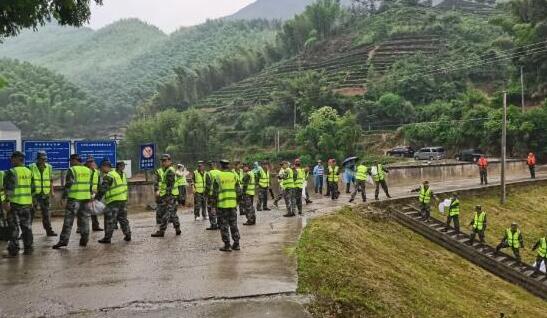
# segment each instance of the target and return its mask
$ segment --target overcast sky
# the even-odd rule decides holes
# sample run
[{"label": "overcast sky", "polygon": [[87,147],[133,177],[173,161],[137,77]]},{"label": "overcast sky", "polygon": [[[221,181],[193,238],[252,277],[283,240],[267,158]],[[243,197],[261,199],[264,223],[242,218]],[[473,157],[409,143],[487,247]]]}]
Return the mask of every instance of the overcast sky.
[{"label": "overcast sky", "polygon": [[166,32],[171,32],[182,26],[187,26],[199,24],[203,22],[208,18],[216,18],[228,15],[255,1],[256,0],[103,0],[103,6],[94,6],[92,10],[92,14],[90,26],[95,29],[102,27],[122,18],[137,18],[154,25]]}]

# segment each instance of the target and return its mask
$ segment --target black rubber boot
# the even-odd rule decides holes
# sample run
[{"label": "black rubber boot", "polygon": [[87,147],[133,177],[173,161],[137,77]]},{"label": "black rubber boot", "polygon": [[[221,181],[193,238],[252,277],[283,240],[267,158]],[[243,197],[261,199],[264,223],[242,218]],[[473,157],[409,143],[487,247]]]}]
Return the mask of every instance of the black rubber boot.
[{"label": "black rubber boot", "polygon": [[283,217],[295,217],[295,214],[293,213],[290,213],[283,215]]},{"label": "black rubber boot", "polygon": [[45,234],[49,237],[55,237],[57,236],[57,232],[56,234],[53,230],[49,231]]},{"label": "black rubber boot", "polygon": [[128,234],[124,236],[124,241],[127,241],[128,242],[132,240],[131,235],[132,234]]},{"label": "black rubber boot", "polygon": [[232,246],[232,250],[239,251],[240,249],[240,247],[239,242],[235,242]]},{"label": "black rubber boot", "polygon": [[205,229],[208,230],[213,231],[215,230],[219,230],[219,227],[216,225],[212,225],[209,227]]},{"label": "black rubber boot", "polygon": [[81,238],[79,242],[79,245],[82,247],[86,247],[88,242],[88,240],[83,238]]},{"label": "black rubber boot", "polygon": [[111,239],[104,238],[99,240],[98,239],[98,243],[105,244],[111,244]]},{"label": "black rubber boot", "polygon": [[181,228],[180,230],[180,227],[177,227],[176,229],[175,227],[176,235],[179,236],[182,234]]},{"label": "black rubber boot", "polygon": [[51,247],[54,249],[58,249],[62,247],[66,247],[67,245],[68,244],[63,242],[59,242],[53,246]]}]

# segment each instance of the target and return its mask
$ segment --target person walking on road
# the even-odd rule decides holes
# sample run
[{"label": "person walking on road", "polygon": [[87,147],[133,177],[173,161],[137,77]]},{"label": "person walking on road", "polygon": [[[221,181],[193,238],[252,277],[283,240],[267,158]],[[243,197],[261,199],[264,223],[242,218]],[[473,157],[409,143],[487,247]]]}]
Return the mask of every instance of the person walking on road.
[{"label": "person walking on road", "polygon": [[[93,194],[96,194],[98,190],[101,180],[100,176],[100,172],[98,169],[97,165],[93,156],[88,156],[85,165],[88,168],[92,171],[92,190]],[[102,231],[104,230],[100,227],[100,223],[98,219],[97,215],[92,214],[91,217],[92,227],[92,231],[96,232],[98,231]]]},{"label": "person walking on road", "polygon": [[243,165],[242,190],[242,204],[243,212],[247,219],[247,221],[242,225],[256,225],[256,213],[254,208],[254,204],[253,200],[256,193],[256,187],[255,174],[251,170],[249,164],[245,163]]},{"label": "person walking on road", "polygon": [[198,161],[198,165],[197,169],[193,173],[193,183],[194,205],[194,220],[201,220],[200,211],[204,218],[207,214],[207,206],[206,185],[207,173],[205,170],[204,161]]},{"label": "person walking on road", "polygon": [[488,183],[488,161],[484,155],[481,155],[477,162],[478,168],[479,166],[480,179],[481,185],[487,185]]},{"label": "person walking on road", "polygon": [[503,248],[511,248],[513,253],[515,257],[520,264],[521,260],[521,256],[519,251],[521,247],[524,248],[524,244],[523,237],[518,227],[517,223],[513,222],[510,228],[506,229],[504,236],[501,241],[496,248],[496,254]]},{"label": "person walking on road", "polygon": [[418,192],[419,194],[418,200],[420,205],[420,212],[422,219],[426,223],[430,221],[431,205],[431,201],[434,196],[434,194],[429,184],[429,181],[425,180],[421,186],[417,188],[412,190],[411,192]]},{"label": "person walking on road", "polygon": [[380,186],[381,186],[383,190],[387,197],[387,198],[391,198],[387,184],[386,179],[386,175],[389,171],[380,163],[378,163],[371,169],[371,173],[376,186],[375,191],[375,200],[379,200],[379,198]]},{"label": "person walking on road", "polygon": [[535,174],[536,158],[534,154],[535,153],[530,152],[528,155],[527,159],[527,163],[530,173],[531,178],[534,179],[536,178]]},{"label": "person walking on road", "polygon": [[53,168],[47,161],[47,154],[44,152],[38,152],[35,163],[31,164],[29,167],[32,173],[33,183],[33,201],[34,211],[39,210],[41,211],[42,219],[41,217],[43,227],[48,237],[54,237],[58,234],[54,232],[51,225],[50,208],[50,199],[53,195]]},{"label": "person walking on road", "polygon": [[[230,162],[226,160],[221,160],[220,163],[221,170],[215,177],[213,184],[213,196],[217,197],[218,217],[221,233],[221,238],[224,244],[220,251],[229,252],[232,250],[240,250],[240,235],[237,223],[237,214],[238,198],[241,198],[241,189],[238,175],[229,169]],[[231,245],[231,239],[233,240],[233,244]]]},{"label": "person walking on road", "polygon": [[[296,159],[294,165],[293,174],[294,172],[294,199],[296,207],[299,215],[302,215],[302,206],[303,192],[305,191],[305,187],[307,175],[305,168],[302,168],[300,159]],[[307,202],[307,197],[306,200]]]},{"label": "person walking on road", "polygon": [[451,202],[448,208],[448,214],[446,223],[447,227],[441,231],[446,232],[447,232],[450,227],[450,224],[453,223],[456,234],[460,234],[460,224],[459,220],[460,208],[460,202],[459,197],[457,193],[454,193],[451,199]]},{"label": "person walking on road", "polygon": [[258,197],[256,211],[270,211],[267,204],[268,200],[268,192],[270,189],[271,184],[270,181],[270,174],[268,164],[266,161],[262,161],[255,175],[255,179],[258,185]]},{"label": "person walking on road", "polygon": [[324,173],[324,168],[321,160],[318,160],[316,165],[314,166],[313,171],[314,180],[314,184],[315,194],[319,193],[321,196],[323,193]]},{"label": "person walking on road", "polygon": [[536,272],[540,272],[541,265],[542,261],[544,265],[547,269],[547,243],[546,236],[543,236],[543,237],[539,239],[533,247],[532,249],[533,251],[537,250],[536,263]]},{"label": "person walking on road", "polygon": [[19,229],[21,229],[24,249],[24,254],[31,254],[33,250],[32,215],[32,194],[33,182],[31,170],[24,166],[24,154],[19,151],[14,151],[10,158],[12,168],[4,173],[4,177],[3,182],[5,193],[2,210],[6,212],[9,232],[9,240],[7,248],[9,256],[14,257],[18,255],[20,250],[19,239]]},{"label": "person walking on road", "polygon": [[176,187],[177,187],[179,191],[179,195],[177,199],[178,203],[179,204],[183,207],[185,206],[186,202],[186,195],[187,191],[186,190],[187,184],[186,173],[184,165],[180,164],[177,164],[176,175]]},{"label": "person walking on road", "polygon": [[365,202],[367,201],[366,194],[366,185],[367,179],[370,175],[370,173],[369,168],[364,164],[366,163],[362,162],[356,167],[356,175],[355,173],[356,184],[353,192],[349,201],[349,202],[353,202],[356,196],[358,191],[361,191],[362,201]]},{"label": "person walking on road", "polygon": [[486,213],[482,209],[480,205],[475,206],[475,213],[473,218],[469,225],[472,226],[472,232],[470,235],[470,239],[467,243],[472,246],[474,242],[475,237],[478,233],[480,245],[484,244],[485,240],[485,231],[487,226],[487,222]]},{"label": "person walking on road", "polygon": [[89,225],[91,212],[88,205],[94,195],[92,189],[93,184],[92,179],[93,171],[81,163],[82,160],[78,154],[72,154],[70,157],[70,168],[67,172],[65,179],[65,187],[61,203],[67,198],[63,226],[59,242],[51,248],[58,249],[68,245],[72,230],[74,219],[77,218],[77,226],[81,234],[79,245],[83,247],[87,246],[89,239],[89,234],[90,230]]},{"label": "person walking on road", "polygon": [[131,241],[131,232],[127,214],[128,189],[127,178],[124,173],[125,165],[125,161],[120,161],[116,163],[116,168],[112,171],[110,161],[106,160],[101,163],[101,169],[104,175],[98,192],[95,199],[100,200],[104,197],[106,206],[104,212],[104,221],[105,237],[97,242],[103,244],[110,244],[115,228],[118,222],[124,235],[124,240],[128,242]]},{"label": "person walking on road", "polygon": [[176,172],[172,165],[172,160],[170,154],[163,154],[160,159],[161,167],[155,171],[156,179],[154,186],[155,194],[157,203],[156,214],[156,222],[159,223],[159,229],[150,236],[153,237],[164,237],[168,224],[172,222],[177,236],[181,235],[180,222],[177,213],[177,199],[179,194],[176,185]]},{"label": "person walking on road", "polygon": [[339,178],[340,173],[339,168],[336,164],[336,160],[334,159],[330,159],[328,164],[327,173],[327,182],[328,190],[327,190],[330,195],[332,200],[337,200],[339,196],[339,192],[338,188]]},{"label": "person walking on road", "polygon": [[283,217],[294,217],[295,215],[296,204],[295,199],[295,175],[293,170],[290,166],[289,162],[284,162],[282,166],[283,172],[281,176],[283,185],[284,192],[283,196],[286,204],[287,212]]}]

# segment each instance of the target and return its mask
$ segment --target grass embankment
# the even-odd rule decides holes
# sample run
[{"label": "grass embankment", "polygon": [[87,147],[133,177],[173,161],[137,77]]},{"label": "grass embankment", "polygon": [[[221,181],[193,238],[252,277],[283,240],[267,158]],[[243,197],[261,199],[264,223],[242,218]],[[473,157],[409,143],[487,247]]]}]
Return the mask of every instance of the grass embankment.
[{"label": "grass embankment", "polygon": [[[525,249],[521,249],[521,254],[525,262],[532,264],[535,260],[536,252],[531,251],[531,249],[538,239],[547,233],[547,185],[527,185],[525,186],[510,186],[508,189],[508,201],[506,205],[501,206],[499,196],[499,190],[491,191],[486,194],[474,195],[462,195],[460,199],[461,205],[460,223],[464,231],[470,232],[469,224],[473,218],[475,206],[480,204],[487,215],[488,226],[486,233],[486,239],[487,243],[494,246],[498,244],[503,236],[505,230],[510,227],[512,222],[518,222],[524,239]],[[446,216],[441,215],[436,208],[432,214],[438,219],[445,220]],[[510,248],[504,251],[511,254]]]},{"label": "grass embankment", "polygon": [[316,296],[309,310],[317,317],[500,317],[501,312],[507,317],[545,317],[545,302],[521,288],[506,282],[389,219],[381,216],[365,217],[357,211],[348,208],[336,214],[322,217],[311,221],[306,228],[297,247],[299,280],[299,292]]}]

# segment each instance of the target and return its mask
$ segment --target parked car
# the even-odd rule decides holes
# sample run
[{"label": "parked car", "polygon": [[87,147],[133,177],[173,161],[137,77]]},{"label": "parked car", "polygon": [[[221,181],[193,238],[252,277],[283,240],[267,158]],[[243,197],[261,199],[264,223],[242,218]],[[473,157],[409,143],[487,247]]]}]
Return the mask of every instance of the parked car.
[{"label": "parked car", "polygon": [[466,149],[459,152],[456,156],[456,160],[460,161],[464,161],[475,162],[482,156],[485,155],[480,149],[476,148],[472,148],[470,149]]},{"label": "parked car", "polygon": [[409,146],[399,146],[391,149],[386,152],[387,155],[392,156],[407,157],[412,158],[415,152],[413,148]]},{"label": "parked car", "polygon": [[414,153],[414,159],[417,160],[440,160],[445,158],[446,154],[445,149],[442,147],[424,147]]}]

